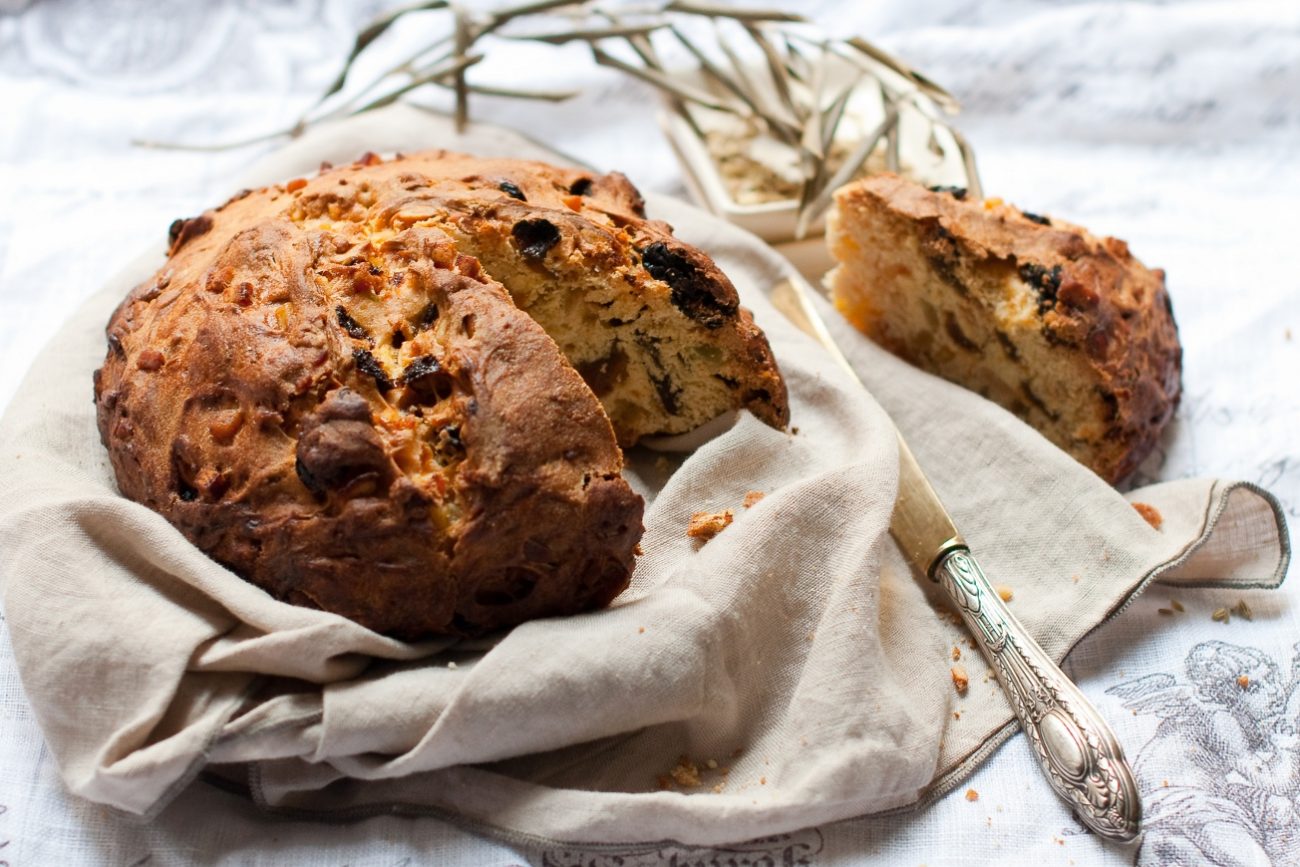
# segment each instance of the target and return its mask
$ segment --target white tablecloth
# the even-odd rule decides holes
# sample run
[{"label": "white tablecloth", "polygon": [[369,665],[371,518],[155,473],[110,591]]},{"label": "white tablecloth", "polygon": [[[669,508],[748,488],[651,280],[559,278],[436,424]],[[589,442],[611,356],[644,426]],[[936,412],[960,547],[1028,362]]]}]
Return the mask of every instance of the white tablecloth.
[{"label": "white tablecloth", "polygon": [[[1166,268],[1186,351],[1184,403],[1160,450],[1142,469],[1142,480],[1208,475],[1259,482],[1280,497],[1291,517],[1300,514],[1300,389],[1300,245],[1294,238],[1300,180],[1300,6],[1272,2],[1088,3],[822,0],[804,7],[836,32],[858,32],[880,41],[950,88],[966,105],[959,123],[977,148],[987,193],[1125,238],[1143,261]],[[141,826],[65,794],[22,693],[0,622],[0,865],[232,862],[251,864],[650,864],[669,859],[698,864],[1076,864],[1141,863],[1300,864],[1300,590],[1290,584],[1278,592],[1178,591],[1184,612],[1169,614],[1172,594],[1157,587],[1076,649],[1066,667],[1114,724],[1136,763],[1148,807],[1147,839],[1140,853],[1104,845],[1083,831],[1051,793],[1017,736],[954,794],[919,813],[838,824],[719,851],[670,846],[583,853],[510,848],[432,820],[384,817],[342,827],[264,819],[236,796],[196,783],[153,823]],[[188,3],[0,0],[0,406],[9,400],[29,360],[69,310],[180,217],[218,201],[257,148],[212,153],[134,148],[132,138],[210,142],[254,135],[290,120],[328,83],[356,28],[386,3],[298,0]],[[652,95],[610,71],[593,68],[576,46],[559,54],[531,47],[494,57],[482,71],[486,77],[585,90],[583,96],[561,106],[480,99],[475,116],[509,125],[600,167],[621,169],[648,190],[682,192],[678,167],[654,125]],[[1254,616],[1216,623],[1210,613],[1243,599]],[[1227,670],[1249,675],[1249,689],[1218,689]]]}]

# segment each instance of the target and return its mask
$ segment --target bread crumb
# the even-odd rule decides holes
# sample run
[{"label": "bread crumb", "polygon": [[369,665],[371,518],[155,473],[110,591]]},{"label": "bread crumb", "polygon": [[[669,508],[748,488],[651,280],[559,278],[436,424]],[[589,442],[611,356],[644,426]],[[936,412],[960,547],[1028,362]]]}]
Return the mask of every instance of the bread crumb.
[{"label": "bread crumb", "polygon": [[1171,599],[1170,602],[1171,607],[1176,611],[1181,613],[1186,611],[1184,607],[1177,599]]},{"label": "bread crumb", "polygon": [[761,491],[753,490],[747,492],[743,500],[743,507],[747,509],[750,508],[765,498],[765,493]]},{"label": "bread crumb", "polygon": [[1229,609],[1222,607],[1214,611],[1211,616],[1212,620],[1218,622],[1229,623],[1231,615]]},{"label": "bread crumb", "polygon": [[1244,600],[1239,599],[1235,606],[1231,609],[1232,613],[1237,615],[1248,621],[1253,621],[1253,612]]},{"label": "bread crumb", "polygon": [[766,785],[767,779],[766,781],[766,776],[761,776],[759,781],[761,786],[762,785]]},{"label": "bread crumb", "polygon": [[965,800],[973,802],[979,800],[979,794],[976,790],[972,788],[968,788],[965,794]]},{"label": "bread crumb", "polygon": [[1080,582],[1080,577],[1077,573],[1071,576],[1071,578],[1072,582],[1076,584]]},{"label": "bread crumb", "polygon": [[733,511],[728,508],[719,512],[712,513],[706,512],[697,512],[692,515],[686,533],[688,537],[699,538],[707,542],[733,522]]},{"label": "bread crumb", "polygon": [[646,631],[646,627],[641,625],[638,629],[638,634],[644,634]]},{"label": "bread crumb", "polygon": [[672,780],[684,788],[695,788],[701,785],[698,767],[685,755],[678,759],[678,764],[669,771]]},{"label": "bread crumb", "polygon": [[712,787],[712,792],[714,793],[721,794],[725,787],[725,782],[719,782]]},{"label": "bread crumb", "polygon": [[955,645],[951,649],[951,658],[954,662],[960,660],[961,656],[961,652],[960,648]]},{"label": "bread crumb", "polygon": [[718,768],[718,762],[714,759],[711,758],[707,760],[706,765],[709,769],[713,770]]},{"label": "bread crumb", "polygon": [[954,720],[960,720],[961,718],[961,711],[955,711],[954,710],[953,715]]},{"label": "bread crumb", "polygon": [[1237,685],[1243,689],[1248,689],[1250,685],[1250,678],[1246,675],[1239,675],[1236,679]]},{"label": "bread crumb", "polygon": [[1161,529],[1163,522],[1163,517],[1159,510],[1153,506],[1140,502],[1133,502],[1132,506],[1143,518],[1152,527],[1157,530]]},{"label": "bread crumb", "polygon": [[997,585],[996,590],[997,594],[1003,602],[1009,602],[1013,600],[1014,596],[1014,591],[1008,585]]},{"label": "bread crumb", "polygon": [[642,556],[644,553],[642,546],[638,541],[633,550],[633,554],[636,556]]},{"label": "bread crumb", "polygon": [[958,693],[966,693],[969,683],[969,677],[964,667],[958,665],[951,668],[950,673],[952,681]]}]

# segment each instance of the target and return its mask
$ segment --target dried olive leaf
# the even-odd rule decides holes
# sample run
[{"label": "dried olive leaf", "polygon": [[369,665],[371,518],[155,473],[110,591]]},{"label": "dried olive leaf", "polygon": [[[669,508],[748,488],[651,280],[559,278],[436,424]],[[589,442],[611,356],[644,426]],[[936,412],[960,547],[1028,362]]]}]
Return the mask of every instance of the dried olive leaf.
[{"label": "dried olive leaf", "polygon": [[478,63],[484,59],[484,55],[478,54],[465,57],[445,66],[439,67],[429,72],[415,76],[405,84],[377,99],[353,110],[351,114],[358,115],[389,105],[406,93],[425,84],[441,80],[460,73],[465,69]]},{"label": "dried olive leaf", "polygon": [[[561,102],[572,98],[578,95],[579,91],[574,90],[566,91],[545,91],[523,90],[495,86],[475,84],[467,81],[466,88],[468,92],[502,97],[535,100],[551,102]],[[429,82],[435,86],[453,90],[455,85],[439,78]]]},{"label": "dried olive leaf", "polygon": [[706,75],[736,96],[750,108],[756,116],[762,119],[773,133],[784,140],[789,141],[795,137],[795,131],[788,123],[766,111],[762,104],[762,96],[752,91],[752,84],[747,80],[729,75],[709,58],[707,54],[678,28],[670,26],[669,30],[677,39],[697,59]]},{"label": "dried olive leaf", "polygon": [[846,107],[860,79],[858,78],[848,85],[842,91],[821,114],[820,123],[820,136],[828,154],[845,112]]},{"label": "dried olive leaf", "polygon": [[503,34],[500,38],[521,41],[533,41],[556,45],[561,45],[576,41],[594,41],[607,38],[628,38],[636,36],[644,36],[669,25],[665,23],[641,25],[616,26],[537,34]]},{"label": "dried olive leaf", "polygon": [[609,54],[593,44],[592,49],[593,56],[598,64],[618,69],[683,99],[712,109],[747,117],[751,114],[746,106],[717,99],[705,91],[673,80],[666,74],[656,70],[640,68]]},{"label": "dried olive leaf", "polygon": [[954,113],[960,110],[960,104],[949,92],[899,59],[860,37],[851,37],[843,42],[848,45],[917,85],[923,92],[947,111]]},{"label": "dried olive leaf", "polygon": [[664,7],[665,11],[676,12],[707,17],[727,18],[742,21],[766,21],[796,23],[805,23],[809,19],[799,14],[773,10],[735,8],[725,6],[691,2],[687,0],[674,0]]},{"label": "dried olive leaf", "polygon": [[792,96],[788,74],[780,56],[759,26],[744,21],[743,25],[746,32],[759,47],[764,56],[770,75],[779,98],[796,122],[802,121],[806,113],[806,106],[796,103]]}]

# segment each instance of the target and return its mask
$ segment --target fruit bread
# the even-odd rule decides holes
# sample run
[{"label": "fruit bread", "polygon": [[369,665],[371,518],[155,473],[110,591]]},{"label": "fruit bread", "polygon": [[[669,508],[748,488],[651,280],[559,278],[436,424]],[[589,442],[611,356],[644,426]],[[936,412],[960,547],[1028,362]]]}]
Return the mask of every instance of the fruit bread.
[{"label": "fruit bread", "polygon": [[[108,357],[95,379],[98,424],[123,494],[160,512],[211,557],[283,600],[338,613],[396,638],[479,633],[534,618],[603,607],[628,585],[644,504],[620,476],[622,459],[610,418],[624,440],[685,430],[730,408],[747,406],[771,424],[786,422],[785,389],[764,337],[737,303],[734,290],[707,257],[671,237],[667,226],[641,219],[636,191],[624,178],[507,161],[480,161],[438,152],[383,161],[372,155],[315,177],[241,194],[219,208],[173,224],[167,263],[126,298],[108,323]],[[506,288],[513,288],[563,344],[609,406],[609,414],[541,325],[513,303]]]},{"label": "fruit bread", "polygon": [[1057,219],[1021,211],[995,199],[971,201],[962,188],[927,188],[885,173],[860,180],[838,191],[827,239],[838,266],[826,277],[835,304],[855,326],[895,353],[925,369],[974,390],[1007,408],[1108,481],[1117,483],[1129,475],[1156,444],[1180,397],[1181,350],[1163,271],[1144,268],[1120,239],[1095,237],[1085,230]]}]

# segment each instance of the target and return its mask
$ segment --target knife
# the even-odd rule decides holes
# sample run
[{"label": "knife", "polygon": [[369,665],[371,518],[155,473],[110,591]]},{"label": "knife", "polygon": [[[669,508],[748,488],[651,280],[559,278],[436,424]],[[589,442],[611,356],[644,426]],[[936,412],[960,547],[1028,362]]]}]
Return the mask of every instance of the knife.
[{"label": "knife", "polygon": [[[1141,813],[1140,796],[1132,772],[1114,733],[1082,693],[1029,635],[988,581],[973,553],[955,526],[898,430],[899,491],[889,530],[913,569],[942,587],[996,675],[1048,781],[1084,825],[1104,838],[1127,843],[1139,836]],[[863,385],[829,333],[801,279],[787,277],[769,293],[774,306],[799,329],[818,341],[859,385]]]}]

